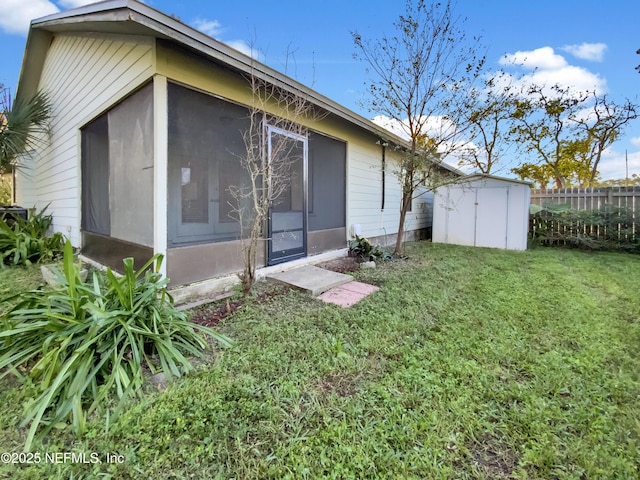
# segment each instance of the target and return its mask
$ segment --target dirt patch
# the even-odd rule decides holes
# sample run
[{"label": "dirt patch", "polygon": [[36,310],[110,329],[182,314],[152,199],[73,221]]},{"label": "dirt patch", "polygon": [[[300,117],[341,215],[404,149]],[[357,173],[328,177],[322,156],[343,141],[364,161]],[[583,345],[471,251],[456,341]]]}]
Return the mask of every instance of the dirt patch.
[{"label": "dirt patch", "polygon": [[500,479],[511,479],[514,471],[518,464],[518,456],[506,443],[486,433],[480,438],[478,442],[469,448],[470,458],[477,469],[489,478]]},{"label": "dirt patch", "polygon": [[383,355],[376,353],[369,353],[365,362],[361,365],[361,369],[354,372],[333,371],[327,374],[318,381],[317,387],[320,392],[326,395],[333,392],[342,397],[349,397],[355,395],[366,382],[379,378],[386,369],[386,360]]},{"label": "dirt patch", "polygon": [[290,287],[283,286],[279,286],[271,290],[264,291],[248,297],[234,298],[227,298],[219,301],[206,304],[195,309],[190,321],[196,324],[208,327],[214,327],[222,320],[245,306],[248,301],[254,304],[263,304],[275,297],[286,293]]},{"label": "dirt patch", "polygon": [[359,376],[351,374],[337,373],[329,373],[320,380],[318,384],[318,388],[322,393],[327,394],[333,392],[342,397],[349,397],[353,395],[357,392],[360,381]]},{"label": "dirt patch", "polygon": [[316,264],[317,267],[336,272],[341,273],[348,273],[360,270],[360,265],[361,259],[354,257],[350,257],[346,256]]}]

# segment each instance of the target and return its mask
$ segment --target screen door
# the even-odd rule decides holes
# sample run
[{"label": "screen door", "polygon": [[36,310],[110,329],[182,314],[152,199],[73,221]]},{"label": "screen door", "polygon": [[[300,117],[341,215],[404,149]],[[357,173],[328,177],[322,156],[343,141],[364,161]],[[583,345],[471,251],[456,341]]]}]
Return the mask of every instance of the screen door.
[{"label": "screen door", "polygon": [[270,188],[274,198],[271,205],[268,222],[268,262],[270,266],[306,256],[307,250],[307,152],[308,146],[306,137],[273,127],[267,127],[267,153],[272,171]]}]

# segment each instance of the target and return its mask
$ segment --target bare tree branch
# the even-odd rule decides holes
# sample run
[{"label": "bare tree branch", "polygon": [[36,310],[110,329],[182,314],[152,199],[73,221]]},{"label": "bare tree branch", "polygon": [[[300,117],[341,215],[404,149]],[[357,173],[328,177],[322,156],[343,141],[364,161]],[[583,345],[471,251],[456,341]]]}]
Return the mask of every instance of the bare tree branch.
[{"label": "bare tree branch", "polygon": [[405,218],[417,188],[422,185],[434,190],[442,180],[440,160],[461,147],[460,136],[468,126],[462,94],[478,75],[484,64],[484,58],[477,55],[479,39],[475,38],[468,42],[461,25],[464,20],[454,14],[454,4],[450,1],[407,0],[405,11],[393,25],[397,34],[374,40],[364,39],[357,31],[352,34],[357,53],[353,56],[366,63],[368,72],[372,77],[369,87],[369,109],[394,121],[403,129],[410,142],[409,151],[404,154],[397,171],[402,190],[399,224],[395,255],[402,255]]},{"label": "bare tree branch", "polygon": [[[234,199],[231,216],[239,222],[241,231],[241,244],[243,260],[243,271],[239,274],[245,295],[251,290],[256,279],[257,253],[264,237],[265,227],[272,208],[276,206],[290,186],[292,177],[302,173],[296,171],[295,166],[301,164],[302,160],[292,139],[308,136],[304,122],[319,120],[323,115],[308,99],[301,94],[286,90],[260,77],[254,69],[247,76],[252,102],[249,108],[249,126],[242,134],[245,148],[243,154],[237,156],[244,170],[248,173],[249,181],[247,185],[231,185],[228,190]],[[281,134],[268,135],[269,131],[282,132]]]}]

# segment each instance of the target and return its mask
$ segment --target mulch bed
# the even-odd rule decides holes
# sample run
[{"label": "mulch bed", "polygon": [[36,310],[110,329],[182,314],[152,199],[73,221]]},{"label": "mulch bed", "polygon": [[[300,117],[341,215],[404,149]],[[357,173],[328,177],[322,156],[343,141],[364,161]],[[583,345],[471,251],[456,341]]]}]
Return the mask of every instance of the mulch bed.
[{"label": "mulch bed", "polygon": [[195,314],[191,317],[190,321],[196,324],[212,328],[216,326],[221,320],[232,314],[240,309],[246,304],[247,300],[258,304],[262,304],[277,296],[287,292],[290,288],[282,286],[277,286],[279,288],[260,293],[256,296],[245,298],[244,297],[235,299],[228,298],[198,307]]},{"label": "mulch bed", "polygon": [[197,313],[192,316],[190,320],[196,324],[207,327],[215,327],[220,320],[233,313],[243,306],[246,300],[242,299],[232,300],[230,299],[225,299],[218,302],[211,303],[197,309]]}]

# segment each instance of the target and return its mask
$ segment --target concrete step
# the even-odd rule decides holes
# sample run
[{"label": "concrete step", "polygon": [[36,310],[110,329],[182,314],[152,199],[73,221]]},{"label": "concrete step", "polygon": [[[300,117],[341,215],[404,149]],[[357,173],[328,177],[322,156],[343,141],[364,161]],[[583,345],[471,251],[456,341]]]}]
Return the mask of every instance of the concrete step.
[{"label": "concrete step", "polygon": [[353,281],[353,277],[349,275],[334,272],[313,266],[308,265],[289,270],[268,275],[267,280],[279,282],[308,292],[315,296],[319,295],[326,291]]}]

